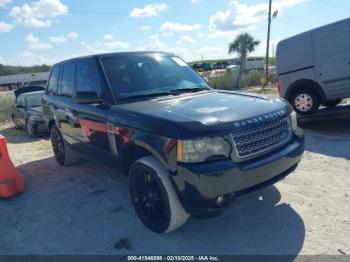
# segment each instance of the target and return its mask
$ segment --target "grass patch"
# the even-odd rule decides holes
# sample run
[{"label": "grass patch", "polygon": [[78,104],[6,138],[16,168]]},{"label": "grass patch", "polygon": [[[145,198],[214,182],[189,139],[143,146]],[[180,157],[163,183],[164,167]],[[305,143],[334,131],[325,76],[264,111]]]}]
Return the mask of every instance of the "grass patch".
[{"label": "grass patch", "polygon": [[256,93],[264,95],[275,96],[279,96],[278,92],[275,86],[276,85],[270,85],[261,90],[262,87],[260,86],[250,87],[242,89],[242,91]]},{"label": "grass patch", "polygon": [[[198,63],[211,63],[226,62],[239,61],[239,58],[228,58],[224,59],[213,59],[203,60],[191,61],[187,63],[191,65]],[[247,58],[250,59],[263,59],[265,64],[265,57],[257,56],[251,56]],[[269,65],[275,65],[275,58],[273,57],[269,57]]]},{"label": "grass patch", "polygon": [[0,122],[9,121],[11,120],[11,108],[15,101],[15,97],[13,92],[0,92]]},{"label": "grass patch", "polygon": [[[229,90],[234,90],[235,88],[236,81],[237,77],[237,72],[226,72],[224,76],[218,77],[213,78],[209,79],[209,83],[212,87],[216,89]],[[265,77],[264,76],[264,72],[254,71],[250,71],[249,73],[243,74],[242,75],[240,83],[240,87],[242,88],[246,88],[252,86],[256,86],[260,85],[260,79]]]}]

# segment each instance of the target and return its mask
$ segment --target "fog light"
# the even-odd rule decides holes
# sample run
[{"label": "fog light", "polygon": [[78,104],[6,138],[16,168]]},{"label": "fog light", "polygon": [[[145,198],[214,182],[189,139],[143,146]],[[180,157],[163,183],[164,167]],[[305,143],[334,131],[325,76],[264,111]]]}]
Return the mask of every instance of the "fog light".
[{"label": "fog light", "polygon": [[218,206],[220,206],[224,203],[225,199],[224,196],[219,196],[216,198],[216,202]]}]

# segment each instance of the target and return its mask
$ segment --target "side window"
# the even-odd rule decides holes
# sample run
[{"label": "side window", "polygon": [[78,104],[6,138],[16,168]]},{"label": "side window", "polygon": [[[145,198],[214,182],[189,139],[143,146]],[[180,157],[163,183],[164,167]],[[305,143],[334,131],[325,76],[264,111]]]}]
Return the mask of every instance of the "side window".
[{"label": "side window", "polygon": [[53,68],[52,72],[50,76],[49,82],[47,90],[47,94],[50,95],[57,95],[58,80],[59,76],[60,67],[59,66],[55,66],[57,67]]},{"label": "side window", "polygon": [[59,93],[61,96],[72,97],[74,84],[75,67],[75,63],[68,63],[63,66],[63,70],[59,88],[60,92]]},{"label": "side window", "polygon": [[27,97],[23,96],[22,101],[23,99],[23,107],[26,108],[27,108]]},{"label": "side window", "polygon": [[101,81],[98,69],[96,64],[94,60],[92,59],[87,59],[79,62],[78,61],[77,68],[77,73],[76,92],[94,92],[96,93],[99,98],[101,94]]}]

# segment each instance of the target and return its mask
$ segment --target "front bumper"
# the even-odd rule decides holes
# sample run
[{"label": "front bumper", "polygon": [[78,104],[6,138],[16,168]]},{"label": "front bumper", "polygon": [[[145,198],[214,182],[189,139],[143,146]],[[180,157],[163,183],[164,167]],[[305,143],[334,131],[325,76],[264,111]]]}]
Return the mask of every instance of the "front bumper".
[{"label": "front bumper", "polygon": [[[176,173],[171,176],[172,181],[175,185],[180,201],[187,212],[197,216],[219,213],[228,206],[230,201],[237,198],[261,189],[275,183],[289,174],[294,170],[301,158],[304,151],[304,136],[302,130],[298,129],[294,134],[290,143],[267,154],[257,158],[240,163],[235,163],[231,160],[196,164],[179,164]],[[225,196],[225,201],[219,206],[216,202],[217,196]]]},{"label": "front bumper", "polygon": [[35,132],[38,133],[47,133],[48,131],[48,129],[46,123],[42,120],[43,121],[36,120],[32,120],[31,123]]}]

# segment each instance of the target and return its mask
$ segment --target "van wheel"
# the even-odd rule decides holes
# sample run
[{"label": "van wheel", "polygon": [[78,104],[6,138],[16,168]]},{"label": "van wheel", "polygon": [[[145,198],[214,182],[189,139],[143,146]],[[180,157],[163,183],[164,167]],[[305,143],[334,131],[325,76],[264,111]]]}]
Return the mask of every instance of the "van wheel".
[{"label": "van wheel", "polygon": [[312,90],[310,89],[304,88],[300,88],[295,91],[291,97],[290,101],[293,106],[295,111],[299,114],[304,115],[313,113],[317,111],[320,105],[320,99],[318,94]]},{"label": "van wheel", "polygon": [[73,150],[63,138],[59,130],[56,126],[53,126],[50,131],[50,132],[52,147],[55,157],[57,161],[60,165],[67,166],[71,165],[79,161],[79,157],[77,153]]},{"label": "van wheel", "polygon": [[322,104],[325,106],[329,108],[331,108],[337,106],[342,100],[343,99],[340,99],[336,100],[331,100],[324,103]]},{"label": "van wheel", "polygon": [[172,231],[183,225],[189,219],[189,214],[184,210],[170,181],[168,176],[169,174],[159,162],[152,156],[147,156],[136,161],[132,166],[129,172],[129,186],[131,199],[137,215],[145,226],[154,232],[159,233],[167,233]]}]

